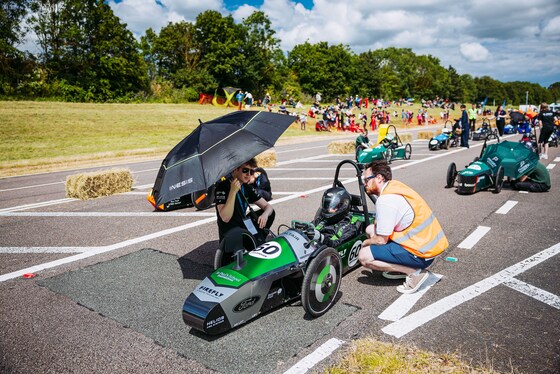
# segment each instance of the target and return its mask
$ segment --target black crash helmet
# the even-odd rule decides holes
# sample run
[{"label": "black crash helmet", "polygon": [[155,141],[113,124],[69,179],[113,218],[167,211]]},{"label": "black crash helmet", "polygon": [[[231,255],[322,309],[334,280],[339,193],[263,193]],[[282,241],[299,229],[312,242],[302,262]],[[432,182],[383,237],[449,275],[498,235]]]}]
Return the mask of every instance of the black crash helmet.
[{"label": "black crash helmet", "polygon": [[321,213],[321,217],[329,224],[333,224],[339,221],[346,216],[350,209],[351,197],[349,193],[344,188],[338,187],[334,187],[325,191],[322,198]]}]

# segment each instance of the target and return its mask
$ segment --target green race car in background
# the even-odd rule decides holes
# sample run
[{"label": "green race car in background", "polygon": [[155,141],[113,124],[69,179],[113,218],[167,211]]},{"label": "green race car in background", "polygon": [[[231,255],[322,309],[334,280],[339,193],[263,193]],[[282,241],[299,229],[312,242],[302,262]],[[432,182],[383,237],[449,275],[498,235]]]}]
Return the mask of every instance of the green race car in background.
[{"label": "green race car in background", "polygon": [[455,163],[450,164],[447,171],[446,188],[452,188],[457,180],[457,192],[460,194],[471,194],[491,187],[496,194],[501,191],[505,176],[512,179],[517,179],[533,170],[536,166],[539,160],[538,155],[527,148],[521,143],[508,141],[504,141],[489,145],[486,144],[487,138],[479,156],[463,170],[458,172]]},{"label": "green race car in background", "polygon": [[[394,125],[389,125],[387,129],[387,134],[378,145],[372,148],[367,148],[361,151],[357,156],[357,162],[361,164],[367,164],[372,161],[377,160],[386,159],[389,164],[392,160],[401,159],[410,160],[412,149],[410,143],[403,144]],[[389,129],[393,128],[393,134],[389,134]]]},{"label": "green race car in background", "polygon": [[195,329],[211,335],[221,334],[254,318],[260,314],[286,303],[301,299],[304,310],[312,317],[321,316],[336,302],[342,275],[359,266],[358,255],[362,242],[366,238],[365,229],[373,218],[373,213],[369,213],[363,183],[361,179],[362,171],[361,167],[353,161],[345,160],[337,165],[333,186],[344,187],[338,178],[340,167],[348,163],[356,169],[360,195],[351,195],[352,199],[351,207],[352,221],[358,228],[358,235],[335,248],[331,248],[309,239],[306,231],[309,224],[294,221],[290,227],[275,237],[249,252],[244,247],[235,252],[235,262],[218,268],[203,280],[187,298],[184,303],[182,313],[185,323]]}]

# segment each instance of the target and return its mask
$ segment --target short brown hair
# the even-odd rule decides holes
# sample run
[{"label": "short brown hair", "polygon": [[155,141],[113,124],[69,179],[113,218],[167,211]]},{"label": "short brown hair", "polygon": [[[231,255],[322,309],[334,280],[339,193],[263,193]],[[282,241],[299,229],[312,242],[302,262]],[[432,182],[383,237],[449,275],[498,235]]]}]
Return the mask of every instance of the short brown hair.
[{"label": "short brown hair", "polygon": [[374,176],[378,174],[382,175],[386,181],[392,180],[392,172],[390,167],[386,160],[377,160],[370,162],[366,167],[366,169],[371,169],[372,173]]},{"label": "short brown hair", "polygon": [[540,110],[543,111],[549,110],[549,106],[546,102],[542,102],[540,105]]},{"label": "short brown hair", "polygon": [[252,168],[256,168],[258,165],[256,160],[254,157],[244,163],[243,165],[247,164],[248,165]]}]

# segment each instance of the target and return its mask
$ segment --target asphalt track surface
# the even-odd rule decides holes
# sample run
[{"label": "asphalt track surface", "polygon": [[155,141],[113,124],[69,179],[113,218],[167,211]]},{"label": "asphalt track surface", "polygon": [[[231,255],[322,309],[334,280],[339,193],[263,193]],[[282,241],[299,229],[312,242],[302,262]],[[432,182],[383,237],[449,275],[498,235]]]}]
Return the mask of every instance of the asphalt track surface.
[{"label": "asphalt track surface", "polygon": [[[413,187],[429,202],[449,239],[450,247],[443,257],[456,257],[456,263],[438,259],[431,269],[434,275],[418,294],[404,296],[395,291],[399,281],[386,280],[379,274],[360,268],[344,277],[338,303],[320,319],[308,319],[299,303],[284,306],[218,338],[208,338],[188,328],[181,320],[182,302],[199,281],[210,272],[217,236],[214,210],[196,211],[190,208],[172,212],[154,212],[145,197],[155,178],[161,160],[128,164],[136,180],[132,193],[86,201],[65,198],[64,178],[87,169],[0,179],[0,371],[10,373],[52,372],[57,373],[165,373],[176,372],[203,373],[304,373],[307,369],[318,370],[335,361],[348,342],[364,336],[434,351],[459,353],[467,362],[489,366],[501,371],[560,373],[560,283],[558,279],[560,243],[559,214],[560,151],[553,147],[545,164],[549,167],[553,188],[549,193],[536,194],[520,193],[506,187],[498,194],[487,191],[463,197],[444,187],[447,167],[453,160],[460,169],[480,153],[482,142],[471,142],[471,148],[429,152],[426,141],[412,141],[412,159],[393,161],[393,177]],[[325,138],[307,143],[277,145],[278,167],[267,169],[272,182],[276,217],[274,228],[293,219],[310,220],[319,205],[322,191],[331,185],[336,164],[349,156],[327,154],[326,147],[331,140]],[[348,167],[341,176],[349,189],[355,188],[355,173]],[[29,279],[21,276],[28,273],[37,275]]]}]

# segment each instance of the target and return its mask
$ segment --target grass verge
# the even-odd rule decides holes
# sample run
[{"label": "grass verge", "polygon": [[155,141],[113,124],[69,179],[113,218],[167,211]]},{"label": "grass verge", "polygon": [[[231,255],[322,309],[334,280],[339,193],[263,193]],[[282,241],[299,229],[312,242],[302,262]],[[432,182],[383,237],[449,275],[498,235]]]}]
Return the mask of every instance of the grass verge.
[{"label": "grass verge", "polygon": [[438,354],[410,347],[381,342],[371,338],[354,340],[344,351],[339,354],[343,356],[338,363],[324,370],[324,374],[371,373],[469,373],[493,374],[498,372],[493,370],[490,364],[487,368],[474,367],[464,362],[455,354]]}]

